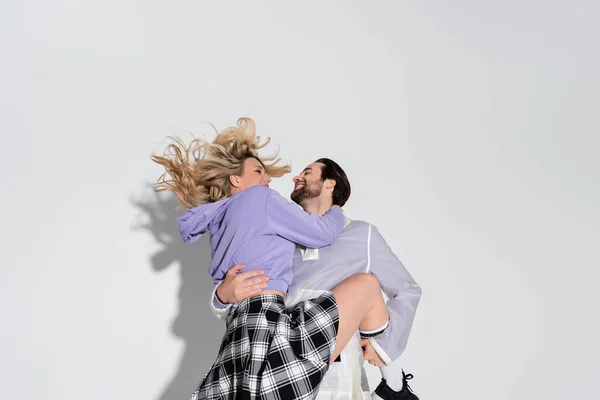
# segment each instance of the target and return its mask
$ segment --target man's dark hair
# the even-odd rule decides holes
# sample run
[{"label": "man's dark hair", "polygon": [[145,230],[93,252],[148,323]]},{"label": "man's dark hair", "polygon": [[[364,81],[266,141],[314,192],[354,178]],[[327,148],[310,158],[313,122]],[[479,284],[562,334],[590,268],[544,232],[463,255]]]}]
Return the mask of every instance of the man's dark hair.
[{"label": "man's dark hair", "polygon": [[336,184],[332,195],[333,205],[344,206],[351,194],[351,187],[346,174],[342,168],[337,163],[330,159],[326,158],[322,158],[315,161],[315,163],[323,163],[321,181],[328,179],[336,180]]}]

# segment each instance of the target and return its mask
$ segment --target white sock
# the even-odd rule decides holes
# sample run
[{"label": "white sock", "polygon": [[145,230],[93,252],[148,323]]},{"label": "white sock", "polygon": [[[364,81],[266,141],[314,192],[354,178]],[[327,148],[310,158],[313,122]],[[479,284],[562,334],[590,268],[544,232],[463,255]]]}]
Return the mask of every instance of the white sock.
[{"label": "white sock", "polygon": [[382,326],[374,330],[370,330],[368,331],[360,329],[359,330],[362,339],[363,338],[368,338],[377,336],[383,333],[387,328],[389,324],[389,320],[387,320]]},{"label": "white sock", "polygon": [[401,366],[398,359],[394,361],[385,367],[380,367],[381,375],[385,379],[388,386],[393,390],[397,392],[401,391],[403,387],[403,374]]}]

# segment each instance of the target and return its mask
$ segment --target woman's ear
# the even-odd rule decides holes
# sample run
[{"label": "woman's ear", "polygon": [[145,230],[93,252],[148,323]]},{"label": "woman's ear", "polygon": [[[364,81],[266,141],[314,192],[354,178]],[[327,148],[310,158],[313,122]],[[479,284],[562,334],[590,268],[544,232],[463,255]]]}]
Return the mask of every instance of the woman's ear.
[{"label": "woman's ear", "polygon": [[237,175],[230,175],[229,178],[230,183],[232,187],[238,188],[240,187],[240,183],[241,177]]}]

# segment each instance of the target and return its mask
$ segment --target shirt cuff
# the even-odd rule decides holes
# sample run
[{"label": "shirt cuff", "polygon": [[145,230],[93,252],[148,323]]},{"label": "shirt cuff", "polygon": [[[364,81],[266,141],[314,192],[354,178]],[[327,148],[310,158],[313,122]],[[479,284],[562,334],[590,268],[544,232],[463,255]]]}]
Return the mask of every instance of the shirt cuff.
[{"label": "shirt cuff", "polygon": [[226,308],[231,305],[227,304],[223,304],[218,298],[217,294],[217,290],[218,286],[222,283],[222,281],[217,284],[216,284],[212,294],[213,301],[213,305],[217,308],[222,309]]},{"label": "shirt cuff", "polygon": [[213,290],[209,304],[211,310],[216,317],[220,319],[224,318],[228,313],[232,306],[232,304],[228,304],[226,305],[220,302],[216,294],[216,290],[221,283],[220,281]]},{"label": "shirt cuff", "polygon": [[392,360],[382,348],[376,341],[375,338],[370,338],[368,339],[371,345],[377,353],[382,360],[383,360],[386,365],[392,364]]}]

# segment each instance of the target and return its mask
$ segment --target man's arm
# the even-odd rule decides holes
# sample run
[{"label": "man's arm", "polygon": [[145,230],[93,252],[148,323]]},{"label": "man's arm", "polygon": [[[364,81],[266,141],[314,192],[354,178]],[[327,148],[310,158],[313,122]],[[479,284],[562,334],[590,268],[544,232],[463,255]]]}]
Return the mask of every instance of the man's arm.
[{"label": "man's arm", "polygon": [[389,326],[383,334],[375,338],[369,338],[371,344],[387,365],[399,357],[405,350],[421,295],[421,289],[385,241],[376,227],[371,224],[370,257],[370,271],[379,279],[382,290],[388,298],[387,305],[390,318]]},{"label": "man's arm", "polygon": [[214,316],[219,319],[224,320],[227,316],[230,309],[232,305],[230,304],[225,305],[219,301],[216,294],[218,286],[224,281],[220,281],[215,287],[211,293],[209,304],[210,309]]}]

